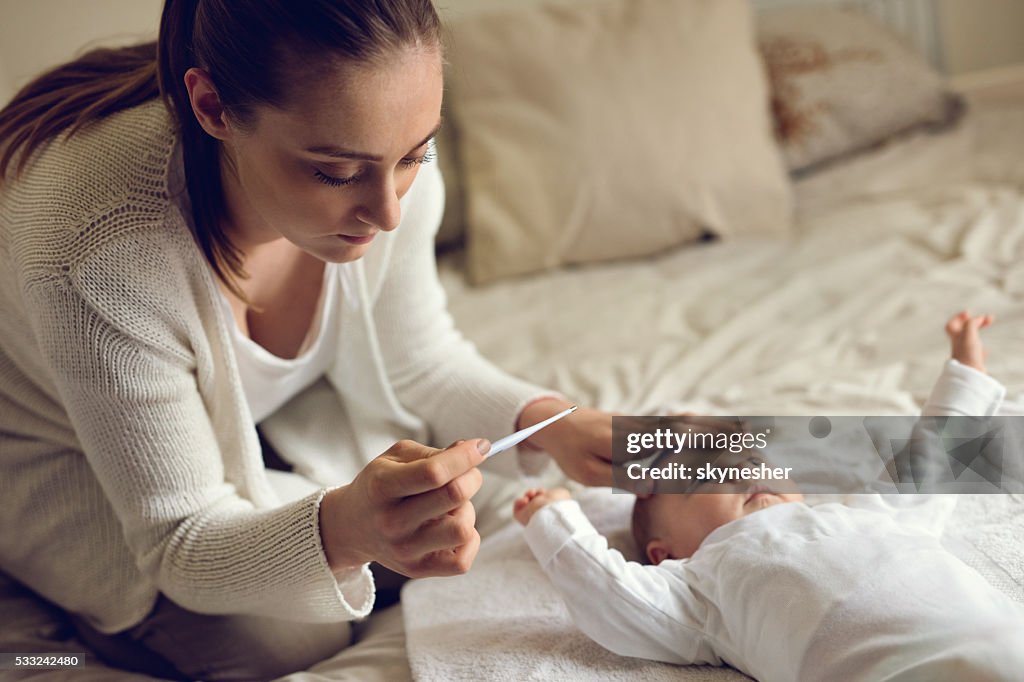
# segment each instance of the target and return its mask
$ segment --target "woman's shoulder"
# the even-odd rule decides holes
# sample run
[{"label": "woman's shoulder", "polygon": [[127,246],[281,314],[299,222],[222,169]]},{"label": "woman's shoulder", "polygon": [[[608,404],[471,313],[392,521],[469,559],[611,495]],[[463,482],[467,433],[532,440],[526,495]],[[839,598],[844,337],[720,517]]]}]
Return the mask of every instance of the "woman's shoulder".
[{"label": "woman's shoulder", "polygon": [[163,101],[153,100],[111,115],[72,134],[62,133],[48,142],[35,153],[23,171],[0,189],[0,227],[13,255],[24,251],[51,256],[48,260],[75,261],[87,256],[90,251],[121,236],[167,223],[174,207],[168,191],[168,180],[177,137]]},{"label": "woman's shoulder", "polygon": [[178,338],[182,325],[195,319],[197,300],[207,297],[210,278],[181,210],[168,191],[173,164],[180,163],[174,129],[163,103],[159,99],[112,115],[72,135],[62,134],[48,143],[32,158],[24,173],[0,190],[0,267],[7,267],[24,294],[38,301],[57,301],[69,296],[84,299],[85,304],[101,312],[106,320],[126,328],[142,325],[148,330],[161,330],[160,345],[173,346],[164,336]]}]

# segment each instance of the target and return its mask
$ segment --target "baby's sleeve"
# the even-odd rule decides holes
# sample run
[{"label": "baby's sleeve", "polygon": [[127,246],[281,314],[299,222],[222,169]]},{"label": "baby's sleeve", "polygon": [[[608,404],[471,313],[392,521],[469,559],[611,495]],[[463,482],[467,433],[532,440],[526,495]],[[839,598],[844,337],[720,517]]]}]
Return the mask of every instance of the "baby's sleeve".
[{"label": "baby's sleeve", "polygon": [[1006,393],[1003,385],[988,375],[950,358],[946,364],[931,393],[923,411],[923,416],[965,416],[986,417],[994,415],[998,410]]},{"label": "baby's sleeve", "polygon": [[549,505],[535,513],[525,531],[526,540],[542,567],[562,596],[577,626],[594,641],[620,655],[679,664],[722,664],[703,628],[707,608],[695,597],[678,566],[647,566],[625,560],[621,553],[608,547],[607,540],[596,531],[575,501],[568,500]]}]

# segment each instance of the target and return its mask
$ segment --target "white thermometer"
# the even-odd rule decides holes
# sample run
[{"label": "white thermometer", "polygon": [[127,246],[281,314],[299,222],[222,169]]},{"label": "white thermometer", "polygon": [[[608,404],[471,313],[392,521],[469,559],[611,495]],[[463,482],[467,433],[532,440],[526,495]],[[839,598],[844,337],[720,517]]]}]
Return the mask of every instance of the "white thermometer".
[{"label": "white thermometer", "polygon": [[534,425],[525,428],[500,439],[492,444],[491,448],[485,457],[485,459],[504,451],[512,447],[525,440],[537,432],[577,410],[577,406],[575,405],[554,416]]}]

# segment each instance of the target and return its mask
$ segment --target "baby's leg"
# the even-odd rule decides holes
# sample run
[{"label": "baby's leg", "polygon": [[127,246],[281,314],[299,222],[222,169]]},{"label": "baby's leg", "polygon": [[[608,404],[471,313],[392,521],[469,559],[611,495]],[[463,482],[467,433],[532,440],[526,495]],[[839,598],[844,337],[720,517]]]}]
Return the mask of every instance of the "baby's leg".
[{"label": "baby's leg", "polygon": [[952,317],[947,323],[945,329],[951,341],[951,351],[952,357],[961,363],[985,373],[984,361],[988,355],[981,340],[980,331],[993,323],[994,317],[988,314],[975,316],[971,316],[969,312],[965,310]]}]

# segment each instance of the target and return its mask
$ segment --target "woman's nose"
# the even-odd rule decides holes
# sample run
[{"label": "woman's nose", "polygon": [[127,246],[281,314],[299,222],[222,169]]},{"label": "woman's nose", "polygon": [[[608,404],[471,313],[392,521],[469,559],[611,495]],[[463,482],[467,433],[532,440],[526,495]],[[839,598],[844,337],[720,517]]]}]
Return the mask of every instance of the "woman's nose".
[{"label": "woman's nose", "polygon": [[391,231],[398,227],[401,216],[399,199],[393,182],[383,182],[375,185],[368,191],[357,213],[358,218],[362,221],[385,231]]}]

